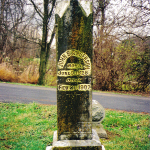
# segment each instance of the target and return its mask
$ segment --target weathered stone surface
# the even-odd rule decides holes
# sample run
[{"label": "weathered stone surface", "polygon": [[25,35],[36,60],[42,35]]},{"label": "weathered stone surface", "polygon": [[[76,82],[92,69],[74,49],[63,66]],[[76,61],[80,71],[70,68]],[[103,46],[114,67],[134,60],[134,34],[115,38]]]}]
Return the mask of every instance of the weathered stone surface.
[{"label": "weathered stone surface", "polygon": [[[59,2],[57,5],[56,14],[57,14],[61,17],[62,17],[69,6],[70,4],[70,0],[64,0],[66,1]],[[89,16],[91,13],[91,8],[92,10],[91,5],[91,0],[78,0],[80,4],[84,10],[86,14],[86,16]]]},{"label": "weathered stone surface", "polygon": [[[84,11],[83,4],[79,3],[78,0],[70,0],[70,5],[68,5],[68,0],[67,2],[63,2],[65,7],[61,15],[56,14],[56,25],[57,65],[57,123],[58,131],[54,133],[53,142],[53,146],[46,149],[49,150],[102,150],[102,146],[99,139],[97,132],[94,130],[92,130],[92,56],[93,52],[92,39],[92,24],[93,18],[92,13],[92,9]],[[86,5],[92,8],[87,1]]]},{"label": "weathered stone surface", "polygon": [[[48,146],[47,148],[46,146],[46,150],[53,150],[53,147],[52,146]],[[105,148],[102,144],[102,150],[105,150]],[[68,150],[68,149],[67,148],[67,150]],[[75,150],[76,150],[76,149],[75,148]],[[80,150],[81,150],[81,149],[80,148]],[[93,149],[92,148],[92,150],[93,150]]]},{"label": "weathered stone surface", "polygon": [[93,47],[92,42],[92,23],[93,19],[92,14],[92,8],[89,13],[85,12],[83,8],[77,0],[70,0],[70,5],[66,4],[69,2],[66,2],[65,6],[65,10],[62,15],[56,14],[56,29],[57,65],[57,116],[58,138],[60,140],[77,140],[92,139],[92,124],[91,126],[92,118],[92,84],[92,52]]},{"label": "weathered stone surface", "polygon": [[100,139],[101,138],[107,138],[107,134],[104,128],[103,129],[103,125],[99,122],[93,122],[92,125],[92,129],[95,129]]},{"label": "weathered stone surface", "polygon": [[103,127],[103,125],[101,123],[102,121],[105,117],[105,110],[101,104],[97,101],[96,100],[92,100],[92,128],[96,130],[99,137],[102,138],[107,138],[107,134]]},{"label": "weathered stone surface", "polygon": [[102,122],[102,121],[105,117],[105,110],[101,104],[97,101],[96,100],[92,100],[92,121],[95,122]]},{"label": "weathered stone surface", "polygon": [[[46,150],[53,150],[53,147],[52,146],[48,146],[47,148],[46,146]],[[102,144],[102,150],[105,150],[105,148]],[[68,149],[67,148],[67,150],[68,150]],[[75,150],[76,150],[76,149],[75,148]],[[80,150],[81,150],[81,149],[80,148]],[[92,150],[93,150],[93,149],[92,148]]]},{"label": "weathered stone surface", "polygon": [[56,150],[100,150],[102,149],[102,145],[101,144],[98,136],[95,130],[92,130],[92,139],[90,140],[64,140],[58,141],[57,138],[57,131],[54,132],[53,141],[53,148],[51,149]]},{"label": "weathered stone surface", "polygon": [[54,148],[52,146],[48,146],[47,145],[46,150],[52,150]]},{"label": "weathered stone surface", "polygon": [[[48,146],[47,148],[46,146],[46,150],[53,150],[53,147],[52,146]],[[105,148],[102,144],[102,150],[105,150]],[[67,150],[68,150],[68,149],[67,148]],[[76,149],[75,148],[75,150],[76,150]],[[81,149],[80,148],[80,150],[81,150]],[[93,150],[93,149],[92,148],[92,150]]]}]

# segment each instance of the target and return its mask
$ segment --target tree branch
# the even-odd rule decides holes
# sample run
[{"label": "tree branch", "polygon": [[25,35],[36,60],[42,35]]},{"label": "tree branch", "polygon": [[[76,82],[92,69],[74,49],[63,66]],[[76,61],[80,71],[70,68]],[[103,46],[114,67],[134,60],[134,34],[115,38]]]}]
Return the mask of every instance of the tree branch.
[{"label": "tree branch", "polygon": [[[53,0],[52,7],[52,8],[49,14],[48,15],[48,19],[51,18],[52,14],[56,1],[57,0]],[[48,20],[48,22],[49,22],[49,21]]]},{"label": "tree branch", "polygon": [[145,6],[139,5],[134,5],[136,4],[132,5],[132,7],[137,8],[141,8],[145,10],[150,11],[150,8],[149,8]]},{"label": "tree branch", "polygon": [[55,35],[55,26],[51,35],[51,37],[49,43],[47,43],[47,47],[46,56],[46,64],[47,64],[50,52],[50,48]]},{"label": "tree branch", "polygon": [[144,41],[150,36],[142,37],[134,33],[125,31],[126,34],[131,34],[139,38],[143,41]]},{"label": "tree branch", "polygon": [[34,0],[30,0],[30,1],[33,5],[35,10],[39,15],[43,20],[43,18],[42,14],[36,5],[33,1]]}]

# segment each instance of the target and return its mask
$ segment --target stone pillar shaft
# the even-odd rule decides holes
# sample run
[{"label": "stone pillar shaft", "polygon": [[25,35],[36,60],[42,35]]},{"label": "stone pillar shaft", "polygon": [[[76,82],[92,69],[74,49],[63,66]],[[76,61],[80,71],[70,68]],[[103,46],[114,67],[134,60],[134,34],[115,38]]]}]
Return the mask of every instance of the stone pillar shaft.
[{"label": "stone pillar shaft", "polygon": [[57,37],[56,35],[57,49],[57,114],[58,140],[83,140],[92,138],[92,128],[91,124],[92,120],[91,108],[92,102],[92,57],[93,53],[92,48],[92,23],[93,19],[92,12],[87,15],[83,8],[77,0],[71,0],[66,10],[62,16],[56,13],[56,27],[57,25],[56,31]]}]

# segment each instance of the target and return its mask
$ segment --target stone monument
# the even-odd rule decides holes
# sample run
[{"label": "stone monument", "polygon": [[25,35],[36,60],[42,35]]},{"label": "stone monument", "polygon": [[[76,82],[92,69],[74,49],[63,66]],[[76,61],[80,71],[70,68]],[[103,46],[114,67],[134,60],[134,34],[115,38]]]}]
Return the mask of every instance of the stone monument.
[{"label": "stone monument", "polygon": [[[79,1],[77,0],[65,0],[60,3],[60,10],[56,14],[56,38],[57,60],[57,126],[58,130],[54,134],[53,145],[52,150],[79,150],[101,150],[102,148],[99,138],[95,130],[92,130],[92,57],[93,53],[92,36],[92,24],[93,20],[92,9],[92,4],[90,0]],[[58,13],[61,11],[61,14]]]},{"label": "stone monument", "polygon": [[92,128],[96,130],[97,133],[100,138],[107,138],[107,134],[101,123],[105,117],[105,110],[101,104],[97,101],[96,100],[92,100]]}]

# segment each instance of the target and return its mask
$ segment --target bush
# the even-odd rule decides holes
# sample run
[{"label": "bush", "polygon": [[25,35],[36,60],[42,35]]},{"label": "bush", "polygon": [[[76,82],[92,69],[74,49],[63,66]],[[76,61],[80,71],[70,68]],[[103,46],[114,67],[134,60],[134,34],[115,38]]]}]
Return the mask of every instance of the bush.
[{"label": "bush", "polygon": [[2,63],[1,65],[0,63],[0,81],[9,82],[17,82],[18,78],[13,71],[12,67],[10,66],[11,67],[7,67],[6,63]]}]

